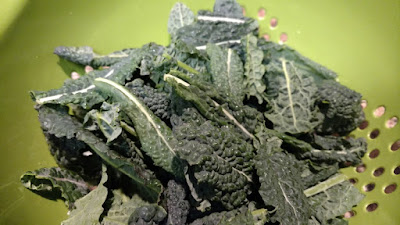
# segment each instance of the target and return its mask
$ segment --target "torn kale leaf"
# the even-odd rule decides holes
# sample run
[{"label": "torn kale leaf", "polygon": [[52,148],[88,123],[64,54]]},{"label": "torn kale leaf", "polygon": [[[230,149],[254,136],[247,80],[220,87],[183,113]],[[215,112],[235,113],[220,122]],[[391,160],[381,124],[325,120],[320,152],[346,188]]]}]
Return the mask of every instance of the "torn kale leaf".
[{"label": "torn kale leaf", "polygon": [[23,174],[20,179],[22,184],[27,188],[35,193],[47,198],[54,199],[64,199],[70,210],[74,207],[74,202],[88,193],[91,187],[91,186],[84,181],[79,175],[71,171],[64,169],[56,167],[50,168],[44,168],[37,170],[33,171],[29,171]]}]

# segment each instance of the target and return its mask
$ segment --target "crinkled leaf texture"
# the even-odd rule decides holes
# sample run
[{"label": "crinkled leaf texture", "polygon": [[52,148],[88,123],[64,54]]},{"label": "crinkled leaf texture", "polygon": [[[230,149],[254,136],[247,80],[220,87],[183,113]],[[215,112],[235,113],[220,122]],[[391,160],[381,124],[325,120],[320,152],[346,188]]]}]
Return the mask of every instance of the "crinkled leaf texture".
[{"label": "crinkled leaf texture", "polygon": [[194,22],[194,14],[185,4],[178,2],[172,7],[169,17],[168,24],[168,32],[172,37],[178,29]]},{"label": "crinkled leaf texture", "polygon": [[166,194],[168,213],[168,217],[167,224],[169,225],[182,224],[186,224],[187,217],[189,213],[190,206],[189,201],[185,200],[186,196],[186,192],[184,186],[173,180],[168,181],[168,187],[166,190]]},{"label": "crinkled leaf texture", "polygon": [[304,73],[304,71],[297,67],[296,62],[284,58],[272,59],[266,67],[267,71],[266,79],[267,81],[267,90],[269,102],[272,109],[264,114],[274,125],[274,129],[280,132],[285,133],[297,134],[312,131],[315,127],[321,123],[322,117],[315,106],[317,88],[314,83],[313,78]]},{"label": "crinkled leaf texture", "polygon": [[349,181],[346,180],[342,182],[331,187],[325,190],[321,185],[321,191],[317,194],[313,196],[309,197],[309,202],[313,211],[313,215],[320,221],[326,221],[342,215],[346,212],[350,210],[355,205],[359,203],[364,197]]},{"label": "crinkled leaf texture", "polygon": [[34,172],[29,171],[23,174],[20,179],[22,184],[27,188],[35,193],[47,198],[54,199],[61,198],[65,200],[69,208],[73,208],[73,203],[78,199],[86,195],[89,191],[89,185],[77,174],[71,171],[57,167],[53,167],[51,168],[43,168],[38,170],[32,171]]},{"label": "crinkled leaf texture", "polygon": [[300,179],[300,169],[298,164],[292,155],[285,153],[280,150],[281,141],[277,138],[272,138],[268,140],[267,145],[261,145],[257,151],[257,155],[255,158],[255,165],[261,185],[259,189],[259,193],[264,201],[265,205],[270,205],[276,208],[276,213],[271,218],[272,221],[278,221],[283,224],[304,225],[308,224],[308,220],[310,216],[310,207],[307,199],[303,192],[304,188]]},{"label": "crinkled leaf texture", "polygon": [[171,130],[167,125],[156,116],[153,113],[140,99],[131,93],[124,87],[110,80],[99,78],[95,80],[95,84],[102,93],[111,97],[113,101],[120,103],[122,108],[131,120],[133,123],[141,144],[142,150],[151,157],[155,165],[159,166],[174,175],[181,178],[183,177],[183,171],[181,162],[177,157],[175,148],[176,142]]},{"label": "crinkled leaf texture", "polygon": [[132,163],[130,159],[123,156],[111,149],[97,136],[84,128],[82,124],[74,118],[69,115],[65,108],[52,108],[43,104],[38,110],[41,120],[42,129],[45,131],[58,137],[65,137],[69,139],[77,139],[85,144],[105,162],[127,176],[131,178],[137,189],[137,192],[147,197],[149,201],[157,201],[161,192],[161,183],[155,178],[153,173],[147,170],[140,164]]},{"label": "crinkled leaf texture", "polygon": [[243,205],[247,200],[247,195],[251,193],[250,184],[252,182],[253,162],[252,160],[254,156],[252,145],[246,142],[242,135],[236,131],[234,127],[230,126],[219,126],[214,124],[210,121],[204,119],[194,108],[184,110],[184,113],[179,118],[175,119],[174,133],[178,140],[179,144],[178,152],[181,158],[187,161],[190,167],[189,172],[193,173],[195,181],[195,189],[200,198],[221,202],[225,208],[230,209]]},{"label": "crinkled leaf texture", "polygon": [[103,172],[101,180],[97,188],[92,191],[91,192],[75,202],[76,209],[71,211],[68,219],[62,222],[61,225],[74,225],[78,224],[85,225],[99,225],[100,223],[99,221],[104,209],[102,206],[106,200],[108,192],[108,188],[103,185],[107,182],[108,178],[106,166],[103,165]]},{"label": "crinkled leaf texture", "polygon": [[243,66],[242,62],[239,57],[233,49],[229,48],[223,49],[218,46],[211,44],[207,45],[207,52],[210,58],[210,65],[212,77],[212,81],[216,89],[220,90],[227,97],[239,101],[243,101],[244,96],[243,83]]},{"label": "crinkled leaf texture", "polygon": [[265,68],[262,63],[264,55],[262,50],[258,49],[257,42],[257,38],[250,34],[243,38],[241,43],[245,51],[245,57],[244,70],[245,68],[244,77],[244,90],[247,97],[248,98],[252,96],[257,97],[259,105],[264,101],[265,95],[264,91],[266,90],[266,86],[263,81],[263,77],[265,72]]},{"label": "crinkled leaf texture", "polygon": [[365,120],[364,115],[361,105],[361,94],[358,93],[348,88],[333,80],[327,80],[318,85],[317,97],[318,99],[318,106],[325,117],[322,124],[316,128],[319,133],[328,134],[337,133],[342,135],[346,135],[358,127],[361,122]]},{"label": "crinkled leaf texture", "polygon": [[87,46],[75,47],[59,46],[54,50],[54,54],[69,61],[83,65],[89,65],[94,67],[105,66],[110,66],[114,64],[119,62],[131,54],[138,50],[136,49],[124,49],[120,51],[117,51],[107,55],[99,55],[93,52],[92,48]]},{"label": "crinkled leaf texture", "polygon": [[145,85],[143,80],[138,78],[124,85],[128,90],[142,101],[156,116],[162,119],[169,119],[170,115],[170,99],[167,93],[159,91],[160,90],[155,89],[148,85]]},{"label": "crinkled leaf texture", "polygon": [[317,147],[307,151],[299,154],[300,157],[310,159],[316,161],[334,162],[345,163],[351,163],[352,165],[356,165],[360,163],[363,156],[367,150],[367,141],[363,138],[353,139],[355,138],[347,138],[331,136],[321,136],[315,135],[313,145]]},{"label": "crinkled leaf texture", "polygon": [[259,48],[264,51],[264,63],[268,63],[272,60],[281,58],[285,58],[289,61],[294,61],[298,69],[302,70],[302,72],[308,76],[313,77],[314,81],[318,84],[324,80],[333,80],[338,76],[334,71],[330,70],[323,66],[309,59],[302,55],[298,52],[286,45],[282,45],[274,42],[266,41],[262,38],[260,38],[258,44]]}]

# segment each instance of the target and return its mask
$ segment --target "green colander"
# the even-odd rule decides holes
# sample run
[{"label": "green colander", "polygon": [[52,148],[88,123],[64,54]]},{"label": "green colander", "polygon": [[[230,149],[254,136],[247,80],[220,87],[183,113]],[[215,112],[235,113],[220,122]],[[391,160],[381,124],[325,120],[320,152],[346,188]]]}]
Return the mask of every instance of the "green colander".
[{"label": "green colander", "polygon": [[[65,78],[65,72],[71,72],[74,68],[63,70],[57,65],[58,59],[52,52],[57,45],[69,45],[74,46],[89,45],[102,54],[127,47],[136,47],[151,41],[166,45],[169,41],[166,25],[169,11],[176,0],[120,0],[111,2],[106,0],[41,0],[37,1],[17,0],[0,0],[0,149],[1,153],[0,174],[0,224],[15,225],[54,225],[67,218],[67,210],[62,201],[49,201],[23,188],[19,181],[19,176],[26,171],[55,165],[40,129],[37,114],[28,93],[29,89],[44,90],[60,86]],[[367,138],[369,144],[368,151],[363,160],[363,164],[355,168],[349,168],[342,170],[367,197],[347,215],[351,225],[400,225],[400,202],[400,150],[400,125],[394,125],[400,113],[400,0],[331,0],[327,1],[313,0],[245,0],[239,1],[244,7],[247,15],[256,18],[261,8],[260,18],[261,34],[275,41],[287,37],[286,43],[312,59],[338,72],[340,82],[363,94],[365,107],[366,121],[353,135]],[[213,0],[183,0],[193,10],[212,8]]]}]

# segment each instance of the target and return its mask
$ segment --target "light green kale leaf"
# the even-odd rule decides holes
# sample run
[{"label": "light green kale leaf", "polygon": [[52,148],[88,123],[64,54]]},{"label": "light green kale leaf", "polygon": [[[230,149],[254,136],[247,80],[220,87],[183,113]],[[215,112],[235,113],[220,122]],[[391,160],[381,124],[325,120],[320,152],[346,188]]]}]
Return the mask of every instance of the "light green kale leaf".
[{"label": "light green kale leaf", "polygon": [[29,171],[23,174],[20,179],[21,183],[27,188],[33,192],[45,197],[52,199],[56,199],[60,198],[64,199],[69,208],[73,208],[74,202],[85,195],[89,192],[90,186],[77,174],[71,171],[57,167],[53,167],[51,168],[42,168],[33,172]]},{"label": "light green kale leaf", "polygon": [[285,133],[298,134],[312,131],[315,127],[321,123],[322,119],[322,115],[315,106],[317,88],[312,77],[307,76],[300,68],[298,68],[294,61],[283,58],[272,59],[270,63],[266,66],[267,70],[267,75],[265,76],[267,80],[267,91],[271,109],[264,114],[274,125],[274,129],[280,132]]},{"label": "light green kale leaf", "polygon": [[132,162],[130,158],[125,157],[112,149],[100,138],[83,127],[81,123],[74,118],[70,116],[65,108],[58,107],[54,108],[44,105],[43,105],[38,108],[40,122],[44,131],[57,137],[65,137],[69,139],[75,139],[84,143],[85,144],[106,163],[130,178],[137,189],[137,193],[147,197],[149,201],[157,201],[161,192],[162,187],[159,181],[155,177],[153,173],[148,170],[142,165]]},{"label": "light green kale leaf", "polygon": [[264,84],[263,77],[265,72],[265,68],[262,63],[264,55],[262,50],[259,49],[257,45],[257,38],[249,33],[242,39],[241,44],[245,50],[245,59],[244,70],[245,68],[244,77],[244,91],[248,99],[252,96],[257,97],[259,105],[264,101],[265,95],[264,91],[266,90],[266,85]]},{"label": "light green kale leaf", "polygon": [[282,152],[280,148],[281,142],[282,141],[275,137],[268,140],[267,145],[261,145],[257,150],[257,154],[255,158],[255,165],[261,185],[259,189],[259,193],[264,201],[265,205],[270,205],[276,208],[276,213],[271,218],[272,221],[278,221],[283,224],[304,225],[308,224],[308,220],[310,216],[310,207],[307,199],[303,192],[304,188],[300,179],[300,170],[299,166],[292,155]]},{"label": "light green kale leaf", "polygon": [[[145,201],[136,195],[132,196],[131,198],[125,195],[121,190],[117,189],[118,190],[113,190],[113,197],[110,210],[108,210],[101,223],[101,225],[128,225],[133,221],[132,217],[136,217],[137,210],[140,210],[140,208],[147,207],[159,211],[158,215],[154,215],[150,218],[157,220],[158,218],[160,221],[164,219],[166,215],[165,210],[155,204],[151,204]],[[142,211],[141,217],[145,215],[148,217],[153,212],[146,212]]]},{"label": "light green kale leaf", "polygon": [[70,212],[69,218],[61,223],[61,225],[74,225],[78,224],[85,225],[98,225],[100,224],[99,220],[104,210],[103,205],[107,198],[108,190],[104,185],[107,182],[108,178],[106,166],[103,165],[103,171],[101,180],[97,188],[92,191],[88,194],[76,201],[75,204],[76,208]]},{"label": "light green kale leaf", "polygon": [[360,202],[364,197],[347,179],[345,175],[340,174],[333,176],[327,180],[316,185],[304,191],[308,197],[309,203],[312,209],[312,214],[320,221],[326,221],[342,215]]},{"label": "light green kale leaf", "polygon": [[130,92],[124,87],[110,80],[102,78],[96,78],[95,84],[102,94],[111,97],[114,103],[119,103],[124,111],[133,123],[141,144],[142,150],[151,157],[155,165],[159,166],[169,172],[178,177],[183,178],[183,171],[181,163],[177,156],[175,148],[176,144],[176,140],[173,135],[171,129],[159,118],[137,97]]},{"label": "light green kale leaf", "polygon": [[207,47],[207,52],[210,58],[210,65],[212,77],[212,81],[216,89],[219,89],[223,93],[229,98],[234,99],[238,101],[242,102],[244,97],[243,82],[243,65],[241,60],[234,50],[230,48],[224,49],[210,43]]},{"label": "light green kale leaf", "polygon": [[169,17],[168,22],[168,32],[172,37],[178,29],[194,22],[194,14],[185,4],[178,2],[172,7]]},{"label": "light green kale leaf", "polygon": [[84,125],[91,124],[90,126],[97,125],[103,134],[107,139],[107,143],[114,141],[122,132],[122,128],[120,124],[119,111],[119,105],[115,104],[110,104],[104,101],[101,107],[100,106],[100,111],[96,109],[89,111],[86,115],[83,123]]}]

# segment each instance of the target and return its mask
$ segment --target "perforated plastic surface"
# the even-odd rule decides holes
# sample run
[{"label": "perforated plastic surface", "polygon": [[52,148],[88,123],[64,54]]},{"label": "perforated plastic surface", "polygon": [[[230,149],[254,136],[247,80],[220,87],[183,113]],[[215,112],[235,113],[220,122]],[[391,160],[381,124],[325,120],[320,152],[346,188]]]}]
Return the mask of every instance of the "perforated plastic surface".
[{"label": "perforated plastic surface", "polygon": [[[14,7],[24,9],[16,16],[0,17],[4,32],[0,39],[0,149],[1,153],[0,174],[0,224],[39,224],[44,225],[57,224],[67,217],[64,203],[46,200],[24,189],[19,183],[19,176],[25,171],[56,164],[50,155],[37,121],[37,116],[27,90],[46,90],[61,85],[65,78],[64,73],[57,65],[58,58],[52,54],[54,47],[61,45],[91,45],[97,52],[104,53],[123,48],[139,46],[150,41],[166,45],[169,40],[166,26],[169,10],[176,0],[149,1],[137,0],[119,0],[118,3],[105,0],[92,1],[84,0],[43,0],[39,1],[3,1],[0,12],[7,11],[7,4],[22,4]],[[327,1],[313,0],[282,0],[276,1],[254,0],[253,1],[238,1],[245,5],[247,16],[256,17],[261,6],[265,9],[264,19],[260,19],[261,32],[277,42],[284,32],[288,44],[314,60],[338,72],[340,82],[362,93],[367,101],[365,111],[368,123],[368,127],[355,131],[354,135],[368,137],[369,149],[363,160],[365,168],[349,168],[342,171],[355,181],[355,185],[367,196],[354,210],[354,216],[349,219],[351,225],[378,224],[393,225],[400,224],[400,214],[398,210],[400,199],[399,180],[400,150],[391,150],[391,146],[396,140],[400,140],[400,125],[390,128],[384,127],[387,120],[395,116],[400,116],[400,0],[377,1],[373,0],[331,0]],[[184,0],[183,2],[194,10],[212,8],[213,0]],[[378,119],[373,113],[378,106],[385,106],[385,113]],[[373,140],[369,136],[376,128],[380,134]],[[12,25],[5,29],[7,21]],[[270,24],[277,26],[271,30]]]}]

